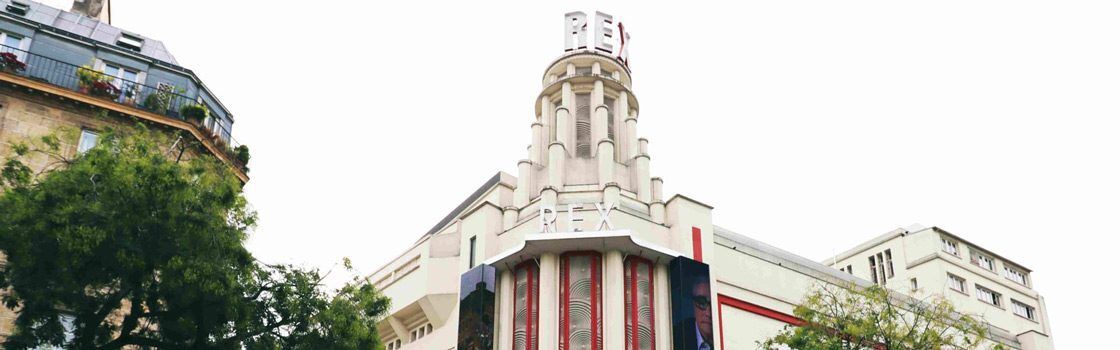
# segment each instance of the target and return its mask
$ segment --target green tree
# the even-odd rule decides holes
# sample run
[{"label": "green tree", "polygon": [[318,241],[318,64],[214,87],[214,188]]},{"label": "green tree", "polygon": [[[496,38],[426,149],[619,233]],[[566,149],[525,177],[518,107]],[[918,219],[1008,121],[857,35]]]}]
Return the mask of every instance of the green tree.
[{"label": "green tree", "polygon": [[[243,244],[257,217],[241,194],[241,184],[228,167],[201,152],[183,152],[193,144],[176,141],[140,126],[134,129],[107,132],[95,148],[70,159],[62,155],[57,137],[45,137],[32,144],[13,144],[14,154],[0,170],[0,249],[6,256],[6,265],[0,271],[0,288],[5,288],[3,303],[18,312],[13,334],[2,344],[5,349],[27,349],[47,345],[71,349],[105,349],[138,346],[181,349],[380,349],[375,323],[387,310],[390,302],[367,282],[356,278],[335,291],[324,291],[320,271],[257,262]],[[36,173],[23,162],[32,158],[50,159],[45,172]]]},{"label": "green tree", "polygon": [[[832,350],[968,350],[979,349],[986,344],[988,329],[981,319],[956,312],[949,301],[939,297],[922,300],[896,294],[878,285],[870,287],[824,285],[816,287],[794,311],[794,315],[804,321],[802,325],[785,327],[780,333],[758,344],[764,349]],[[992,349],[1004,349],[1003,345],[996,344],[987,346]]]}]

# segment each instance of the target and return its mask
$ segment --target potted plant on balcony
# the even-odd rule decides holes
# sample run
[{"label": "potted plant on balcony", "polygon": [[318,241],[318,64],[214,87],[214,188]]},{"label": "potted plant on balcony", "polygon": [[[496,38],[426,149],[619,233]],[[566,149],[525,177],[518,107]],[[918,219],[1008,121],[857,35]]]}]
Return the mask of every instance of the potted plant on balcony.
[{"label": "potted plant on balcony", "polygon": [[89,94],[94,83],[103,80],[100,73],[96,72],[93,68],[88,65],[83,66],[78,68],[76,72],[78,80],[78,87],[80,92],[87,94]]},{"label": "potted plant on balcony", "polygon": [[93,82],[89,88],[89,94],[93,96],[114,100],[118,99],[121,95],[121,90],[115,86],[109,81],[101,80]]},{"label": "potted plant on balcony", "polygon": [[239,164],[243,167],[247,168],[247,164],[250,159],[250,155],[248,146],[243,145],[239,145],[233,149],[234,154],[234,158],[237,162]]},{"label": "potted plant on balcony", "polygon": [[157,90],[149,94],[145,97],[142,106],[153,112],[166,115],[169,112],[172,96],[171,92],[160,89]]},{"label": "potted plant on balcony", "polygon": [[0,53],[0,69],[4,69],[2,70],[9,73],[15,73],[24,71],[26,68],[26,64],[20,61],[18,57],[13,53],[9,52]]},{"label": "potted plant on balcony", "polygon": [[180,107],[180,115],[186,120],[200,127],[202,126],[203,122],[209,113],[208,109],[203,105],[195,103],[190,103]]},{"label": "potted plant on balcony", "polygon": [[125,88],[120,91],[124,98],[122,102],[128,105],[133,106],[137,106],[137,99],[140,94],[139,91],[139,84],[128,84]]}]

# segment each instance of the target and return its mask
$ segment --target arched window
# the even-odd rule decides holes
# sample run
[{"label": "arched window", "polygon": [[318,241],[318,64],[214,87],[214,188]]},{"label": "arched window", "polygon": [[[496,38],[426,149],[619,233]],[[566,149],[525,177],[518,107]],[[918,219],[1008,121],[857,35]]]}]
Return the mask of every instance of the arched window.
[{"label": "arched window", "polygon": [[602,350],[602,324],[601,255],[597,252],[570,252],[561,255],[560,292],[560,350]]},{"label": "arched window", "polygon": [[649,260],[635,256],[630,256],[625,263],[625,292],[626,350],[655,350],[654,308],[653,265]]},{"label": "arched window", "polygon": [[539,268],[535,261],[530,260],[522,263],[514,268],[515,287],[514,296],[514,310],[513,350],[536,350],[539,346],[539,330],[538,326],[539,316]]}]

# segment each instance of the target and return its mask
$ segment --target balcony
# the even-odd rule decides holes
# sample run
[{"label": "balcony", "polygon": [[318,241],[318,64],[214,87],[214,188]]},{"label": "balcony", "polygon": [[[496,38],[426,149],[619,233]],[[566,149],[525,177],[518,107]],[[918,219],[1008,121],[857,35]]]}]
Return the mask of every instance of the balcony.
[{"label": "balcony", "polygon": [[209,110],[198,99],[189,97],[167,85],[155,87],[96,71],[89,67],[78,66],[8,46],[0,45],[0,74],[10,74],[70,91],[90,96],[115,105],[125,107],[117,110],[127,114],[132,109],[184,122],[194,126],[203,142],[213,147],[217,157],[235,166],[243,181],[247,181],[247,165],[238,154],[237,148],[241,146],[231,135],[231,131],[209,114]]}]

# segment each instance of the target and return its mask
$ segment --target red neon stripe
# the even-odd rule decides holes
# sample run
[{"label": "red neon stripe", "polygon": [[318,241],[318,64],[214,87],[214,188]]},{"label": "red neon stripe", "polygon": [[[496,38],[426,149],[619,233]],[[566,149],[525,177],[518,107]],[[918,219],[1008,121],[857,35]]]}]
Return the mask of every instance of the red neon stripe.
[{"label": "red neon stripe", "polygon": [[703,262],[703,252],[701,230],[697,227],[693,227],[692,230],[693,259],[699,262]]},{"label": "red neon stripe", "polygon": [[722,306],[726,305],[737,309],[755,314],[782,322],[795,326],[801,326],[805,324],[805,321],[791,315],[755,304],[737,299],[732,297],[720,294],[717,297],[720,307],[719,312],[720,339],[721,349],[725,349],[724,342],[724,336],[725,330],[723,324],[723,312]]}]

